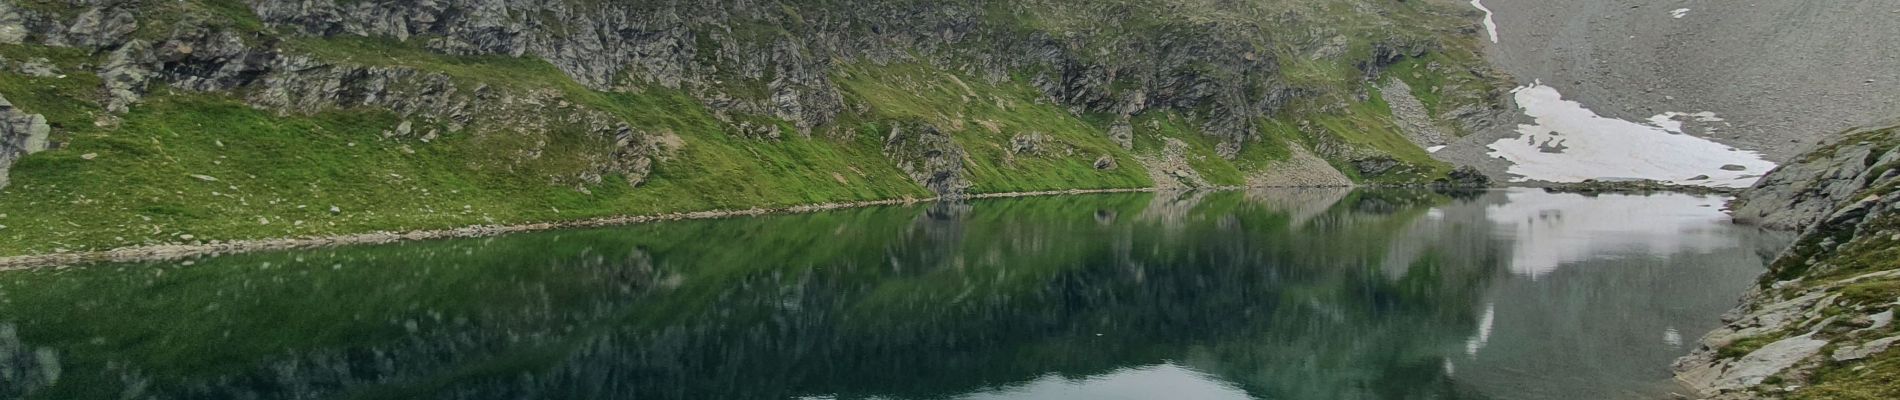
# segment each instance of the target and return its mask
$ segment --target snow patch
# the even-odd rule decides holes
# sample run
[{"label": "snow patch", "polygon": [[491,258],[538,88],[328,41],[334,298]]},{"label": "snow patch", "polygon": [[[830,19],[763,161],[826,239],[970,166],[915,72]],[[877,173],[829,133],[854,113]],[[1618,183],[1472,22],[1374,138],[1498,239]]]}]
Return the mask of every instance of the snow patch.
[{"label": "snow patch", "polygon": [[1683,18],[1692,10],[1688,8],[1682,8],[1671,11],[1672,18],[1679,19]]},{"label": "snow patch", "polygon": [[1435,153],[1448,147],[1449,146],[1443,145],[1436,146],[1432,146],[1425,149],[1430,153]]},{"label": "snow patch", "polygon": [[1489,38],[1492,43],[1499,43],[1498,29],[1494,17],[1494,13],[1482,4],[1481,0],[1471,0],[1470,4],[1477,9],[1484,12],[1485,16],[1483,20],[1483,24],[1487,31]]},{"label": "snow patch", "polygon": [[1519,138],[1505,138],[1488,145],[1490,156],[1503,158],[1514,164],[1506,171],[1519,177],[1513,181],[1580,182],[1586,180],[1618,180],[1647,179],[1679,184],[1724,187],[1748,187],[1777,165],[1754,152],[1738,150],[1706,139],[1678,133],[1681,128],[1677,117],[1716,119],[1713,113],[1679,114],[1649,121],[1654,125],[1600,116],[1577,102],[1565,100],[1557,90],[1540,83],[1514,89],[1515,98],[1526,114],[1536,119],[1533,125],[1518,125]]}]

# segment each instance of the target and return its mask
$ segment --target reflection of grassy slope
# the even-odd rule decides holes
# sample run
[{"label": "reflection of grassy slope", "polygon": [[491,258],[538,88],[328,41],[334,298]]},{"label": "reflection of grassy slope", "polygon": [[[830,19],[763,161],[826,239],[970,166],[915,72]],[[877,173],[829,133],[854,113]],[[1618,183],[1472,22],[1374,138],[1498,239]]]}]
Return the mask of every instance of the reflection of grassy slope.
[{"label": "reflection of grassy slope", "polygon": [[[643,337],[690,328],[732,354],[746,354],[762,372],[801,362],[795,348],[860,361],[784,383],[826,386],[867,384],[836,377],[912,373],[922,364],[941,365],[943,381],[911,390],[954,390],[1024,379],[1052,365],[1025,361],[1054,357],[1078,374],[1099,373],[1122,364],[1159,362],[1186,346],[1251,331],[1272,330],[1276,343],[1295,343],[1312,331],[1278,329],[1316,321],[1357,326],[1386,318],[1374,308],[1470,309],[1462,297],[1407,297],[1372,270],[1338,262],[1361,259],[1358,247],[1305,252],[1333,231],[1289,231],[1285,216],[1240,202],[1238,192],[1212,195],[1183,220],[1168,222],[1140,218],[1149,195],[985,201],[959,215],[905,208],[877,208],[794,216],[653,224],[621,228],[292,253],[270,253],[206,259],[193,266],[106,266],[58,271],[23,271],[0,274],[0,314],[19,327],[25,343],[58,349],[69,373],[45,398],[94,398],[116,393],[118,383],[102,365],[115,361],[145,372],[161,392],[182,383],[250,373],[287,355],[350,349],[382,349],[401,359],[412,337],[458,349],[445,364],[401,362],[413,371],[395,385],[357,388],[365,396],[420,394],[481,382],[510,382],[512,377],[575,361],[573,352],[599,335]],[[978,377],[948,371],[1005,364],[1006,359],[1023,363]],[[765,339],[746,332],[773,327],[802,345]],[[1303,316],[1316,303],[1354,318]],[[1176,339],[1111,345],[1126,351],[1082,351],[1121,341],[1157,337]],[[488,341],[502,332],[539,338],[516,344]],[[646,355],[644,340],[623,340],[622,350]],[[700,368],[733,368],[667,358],[647,362],[687,362]],[[895,389],[875,384],[858,390],[873,394]],[[1183,325],[1206,328],[1175,337]],[[1329,241],[1390,240],[1373,236]],[[1365,358],[1341,356],[1342,366]],[[1398,299],[1400,303],[1365,303],[1375,299]],[[797,390],[771,385],[756,390]]]}]

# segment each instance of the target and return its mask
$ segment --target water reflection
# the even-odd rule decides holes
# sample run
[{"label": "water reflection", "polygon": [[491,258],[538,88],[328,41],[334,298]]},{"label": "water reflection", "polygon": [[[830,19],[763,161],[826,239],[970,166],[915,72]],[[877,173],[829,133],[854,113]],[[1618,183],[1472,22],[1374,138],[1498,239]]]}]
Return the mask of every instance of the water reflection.
[{"label": "water reflection", "polygon": [[0,398],[214,398],[1073,399],[1605,398],[1651,396],[1667,390],[1667,360],[1688,350],[1681,338],[1705,333],[1760,269],[1764,252],[1779,240],[1723,223],[1715,199],[1690,196],[1598,197],[1506,190],[1456,197],[1417,191],[1279,191],[1053,197],[836,211],[818,214],[670,223],[477,239],[204,258],[187,263],[120,264],[0,274]]}]

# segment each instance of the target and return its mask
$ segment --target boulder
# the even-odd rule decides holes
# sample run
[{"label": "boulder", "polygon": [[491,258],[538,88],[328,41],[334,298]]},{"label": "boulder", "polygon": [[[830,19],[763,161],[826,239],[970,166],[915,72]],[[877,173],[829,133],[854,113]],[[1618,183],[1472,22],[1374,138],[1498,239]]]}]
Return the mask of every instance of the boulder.
[{"label": "boulder", "polygon": [[1746,388],[1761,384],[1769,377],[1776,375],[1803,360],[1818,353],[1829,342],[1815,339],[1810,334],[1792,337],[1771,343],[1746,355],[1723,371],[1713,385],[1714,389],[1726,391]]},{"label": "boulder", "polygon": [[1900,336],[1894,336],[1868,342],[1864,344],[1856,346],[1843,346],[1837,349],[1832,356],[1833,360],[1843,362],[1863,359],[1887,350],[1897,342],[1900,342]]},{"label": "boulder", "polygon": [[21,157],[48,149],[51,130],[44,116],[36,114],[29,114],[16,108],[16,107],[0,95],[0,188],[4,188],[8,183],[8,168]]}]

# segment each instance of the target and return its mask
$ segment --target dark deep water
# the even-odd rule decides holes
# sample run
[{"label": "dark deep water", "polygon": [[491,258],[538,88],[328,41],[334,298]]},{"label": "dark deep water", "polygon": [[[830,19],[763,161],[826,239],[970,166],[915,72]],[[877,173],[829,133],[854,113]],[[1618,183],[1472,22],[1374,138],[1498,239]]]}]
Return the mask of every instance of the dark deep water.
[{"label": "dark deep water", "polygon": [[1503,399],[1652,398],[1667,396],[1669,363],[1715,326],[1783,242],[1772,235],[1725,223],[1720,198],[1679,195],[1588,197],[1520,189],[1454,197],[1419,191],[1280,190],[1276,191],[1043,197],[751,218],[677,222],[475,239],[238,255],[171,262],[0,272],[0,398],[943,399]]}]

